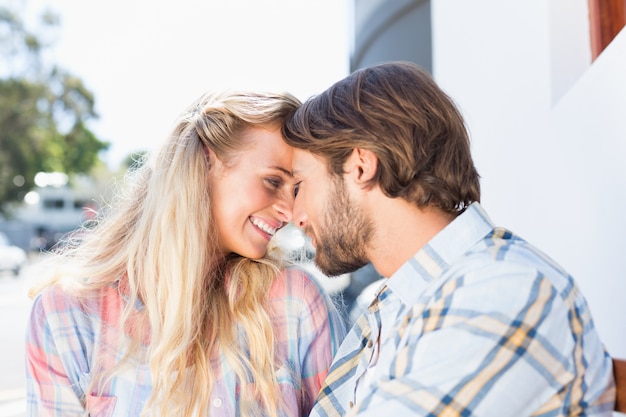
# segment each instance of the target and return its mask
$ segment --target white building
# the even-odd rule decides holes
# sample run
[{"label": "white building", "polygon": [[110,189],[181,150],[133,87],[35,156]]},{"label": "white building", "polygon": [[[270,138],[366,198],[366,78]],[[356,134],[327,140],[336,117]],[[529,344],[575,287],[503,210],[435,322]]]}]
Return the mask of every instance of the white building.
[{"label": "white building", "polygon": [[[614,0],[530,0],[522,1],[482,0],[381,1],[373,0],[354,0],[356,36],[352,62],[354,69],[383,60],[404,59],[416,62],[430,70],[439,84],[459,104],[469,127],[476,164],[482,179],[482,202],[496,224],[507,227],[547,253],[574,276],[586,296],[597,327],[611,356],[626,357],[626,328],[620,320],[626,316],[626,304],[621,300],[626,291],[626,220],[622,210],[626,205],[626,30],[622,29],[604,49],[597,47],[597,14],[593,7],[612,4]],[[415,15],[412,34],[408,32],[410,15]],[[390,49],[394,44],[404,44],[403,48]],[[422,34],[425,27],[431,31],[428,37]]]}]

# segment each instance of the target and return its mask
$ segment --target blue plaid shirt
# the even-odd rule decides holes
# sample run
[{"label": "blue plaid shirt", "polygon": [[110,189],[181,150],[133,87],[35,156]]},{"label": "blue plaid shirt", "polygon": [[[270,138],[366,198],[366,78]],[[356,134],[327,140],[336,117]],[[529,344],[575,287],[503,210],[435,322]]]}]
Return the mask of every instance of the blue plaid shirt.
[{"label": "blue plaid shirt", "polygon": [[[507,230],[495,227],[478,203],[474,203],[386,281],[382,291],[353,327],[339,349],[311,416],[467,416],[529,416],[612,415],[615,395],[611,361],[596,331],[586,302],[572,278],[544,254]],[[380,352],[372,379],[359,380],[369,366],[378,340]]]}]

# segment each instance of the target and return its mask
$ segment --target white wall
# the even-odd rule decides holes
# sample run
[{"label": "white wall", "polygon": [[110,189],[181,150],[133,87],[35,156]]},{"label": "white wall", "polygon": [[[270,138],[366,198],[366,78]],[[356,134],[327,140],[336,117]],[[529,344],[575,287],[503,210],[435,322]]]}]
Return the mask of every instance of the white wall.
[{"label": "white wall", "polygon": [[432,0],[434,72],[437,81],[459,104],[470,128],[476,164],[482,179],[483,204],[496,224],[509,228],[546,252],[574,276],[587,298],[598,330],[612,356],[626,357],[626,232],[626,29],[622,31],[594,63],[590,62],[588,35],[589,28],[584,7],[586,0],[531,0],[512,2],[497,0]]}]

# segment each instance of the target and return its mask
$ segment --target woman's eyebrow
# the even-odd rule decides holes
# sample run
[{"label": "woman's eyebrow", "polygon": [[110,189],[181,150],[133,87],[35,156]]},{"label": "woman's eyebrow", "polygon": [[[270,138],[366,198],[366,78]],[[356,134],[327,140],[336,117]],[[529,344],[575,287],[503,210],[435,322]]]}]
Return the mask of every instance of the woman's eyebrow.
[{"label": "woman's eyebrow", "polygon": [[291,177],[293,177],[293,175],[292,171],[291,171],[279,166],[273,166],[270,168],[278,170],[282,172],[288,176]]}]

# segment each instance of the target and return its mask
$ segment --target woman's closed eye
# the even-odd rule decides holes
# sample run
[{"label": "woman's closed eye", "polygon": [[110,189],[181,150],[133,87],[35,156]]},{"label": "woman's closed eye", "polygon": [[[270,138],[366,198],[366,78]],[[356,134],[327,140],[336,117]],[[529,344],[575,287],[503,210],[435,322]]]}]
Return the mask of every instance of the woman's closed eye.
[{"label": "woman's closed eye", "polygon": [[278,189],[282,187],[284,183],[283,179],[279,177],[267,177],[266,179],[265,177],[265,181],[271,188],[275,189]]}]

